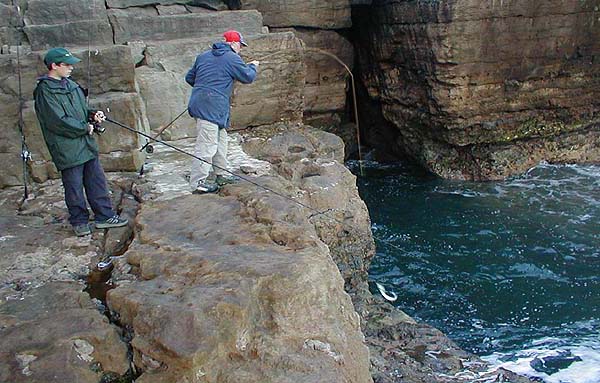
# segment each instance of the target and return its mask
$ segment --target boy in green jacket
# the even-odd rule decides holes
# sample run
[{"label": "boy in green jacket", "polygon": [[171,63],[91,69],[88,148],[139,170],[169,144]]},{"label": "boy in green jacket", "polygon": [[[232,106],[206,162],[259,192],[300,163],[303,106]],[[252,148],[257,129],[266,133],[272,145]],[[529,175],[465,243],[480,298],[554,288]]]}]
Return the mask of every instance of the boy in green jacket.
[{"label": "boy in green jacket", "polygon": [[69,220],[77,237],[92,234],[88,223],[89,213],[86,204],[86,198],[95,215],[95,227],[101,229],[126,226],[128,221],[118,216],[112,207],[105,175],[98,157],[98,146],[94,136],[94,122],[99,124],[106,119],[102,111],[93,111],[88,109],[82,88],[75,82],[69,78],[73,69],[73,65],[81,61],[64,48],[52,48],[45,55],[44,62],[48,69],[48,73],[38,79],[34,92],[35,110],[46,143],[54,163],[61,174],[65,195],[65,201],[70,215]]}]

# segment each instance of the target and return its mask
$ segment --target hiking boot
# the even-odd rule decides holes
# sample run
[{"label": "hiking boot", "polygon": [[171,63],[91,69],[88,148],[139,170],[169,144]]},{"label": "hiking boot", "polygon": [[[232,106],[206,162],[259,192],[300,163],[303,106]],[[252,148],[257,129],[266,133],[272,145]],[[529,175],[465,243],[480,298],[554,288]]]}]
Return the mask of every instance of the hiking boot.
[{"label": "hiking boot", "polygon": [[218,186],[223,186],[229,184],[233,184],[239,182],[240,178],[236,176],[230,175],[217,175],[215,181]]},{"label": "hiking boot", "polygon": [[204,181],[199,181],[197,186],[196,189],[191,192],[194,194],[216,193],[219,189],[219,187],[217,184]]},{"label": "hiking boot", "polygon": [[73,226],[73,230],[75,234],[77,237],[81,237],[86,236],[91,234],[91,230],[88,224],[83,224],[79,225]]},{"label": "hiking boot", "polygon": [[124,226],[128,224],[128,220],[124,218],[122,218],[117,215],[114,216],[104,221],[99,221],[95,223],[95,227],[99,229],[106,229],[120,227]]}]

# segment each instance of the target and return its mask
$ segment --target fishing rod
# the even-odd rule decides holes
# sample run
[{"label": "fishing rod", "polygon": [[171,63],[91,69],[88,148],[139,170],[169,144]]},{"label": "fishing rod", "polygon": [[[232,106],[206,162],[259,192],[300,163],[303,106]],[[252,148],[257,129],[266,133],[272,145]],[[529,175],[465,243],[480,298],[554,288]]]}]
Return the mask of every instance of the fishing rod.
[{"label": "fishing rod", "polygon": [[[181,112],[177,117],[170,122],[158,132],[154,135],[153,139],[156,139],[168,128],[176,121],[187,112],[187,108]],[[145,149],[147,153],[151,154],[154,150],[150,140],[148,140],[139,150],[140,152],[144,150]]]},{"label": "fishing rod", "polygon": [[[166,125],[159,131],[155,134],[153,138],[156,139],[167,129],[182,116],[184,115],[187,110],[187,106],[183,111]],[[153,153],[154,149],[151,143],[152,141],[148,140],[139,150],[140,152],[144,150],[149,154]],[[262,57],[256,60],[264,60],[264,59],[286,51],[280,50]]]},{"label": "fishing rod", "polygon": [[19,5],[13,0],[12,2],[16,15],[17,20],[16,33],[16,43],[17,41],[16,50],[17,67],[18,89],[18,106],[19,110],[18,127],[20,135],[21,143],[22,175],[23,179],[24,193],[23,197],[21,201],[21,206],[29,198],[28,184],[29,172],[28,167],[28,163],[31,159],[31,153],[27,145],[24,130],[24,120],[23,113],[24,101],[22,89],[22,76],[20,52],[21,48],[21,33],[23,33],[24,21],[21,16],[21,11]]}]

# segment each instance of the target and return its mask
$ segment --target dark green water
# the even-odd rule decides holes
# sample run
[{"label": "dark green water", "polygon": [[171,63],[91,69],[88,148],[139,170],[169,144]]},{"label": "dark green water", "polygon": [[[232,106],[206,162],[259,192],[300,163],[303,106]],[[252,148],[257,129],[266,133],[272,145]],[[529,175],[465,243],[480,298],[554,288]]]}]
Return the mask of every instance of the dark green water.
[{"label": "dark green water", "polygon": [[[492,363],[541,377],[548,382],[600,382],[600,166],[563,166],[541,165],[520,176],[505,181],[480,183],[444,181],[407,166],[382,167],[372,163],[365,168],[365,176],[358,179],[360,193],[369,208],[377,244],[377,254],[372,264],[370,279],[399,294],[395,304],[409,314],[440,329],[463,348],[486,358]],[[548,357],[564,358],[565,364],[556,371],[540,371],[534,359]]]}]

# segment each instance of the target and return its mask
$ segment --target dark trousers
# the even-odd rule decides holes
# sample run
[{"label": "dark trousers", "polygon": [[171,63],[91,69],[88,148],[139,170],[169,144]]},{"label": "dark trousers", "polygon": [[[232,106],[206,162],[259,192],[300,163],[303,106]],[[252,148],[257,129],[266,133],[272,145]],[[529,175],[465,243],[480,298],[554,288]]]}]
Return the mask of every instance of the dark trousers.
[{"label": "dark trousers", "polygon": [[86,196],[90,206],[94,213],[96,222],[105,220],[115,215],[112,206],[109,194],[106,178],[98,157],[83,164],[67,169],[61,171],[63,185],[65,192],[65,201],[70,215],[69,222],[74,226],[87,224],[89,219],[89,213],[86,204]]}]

